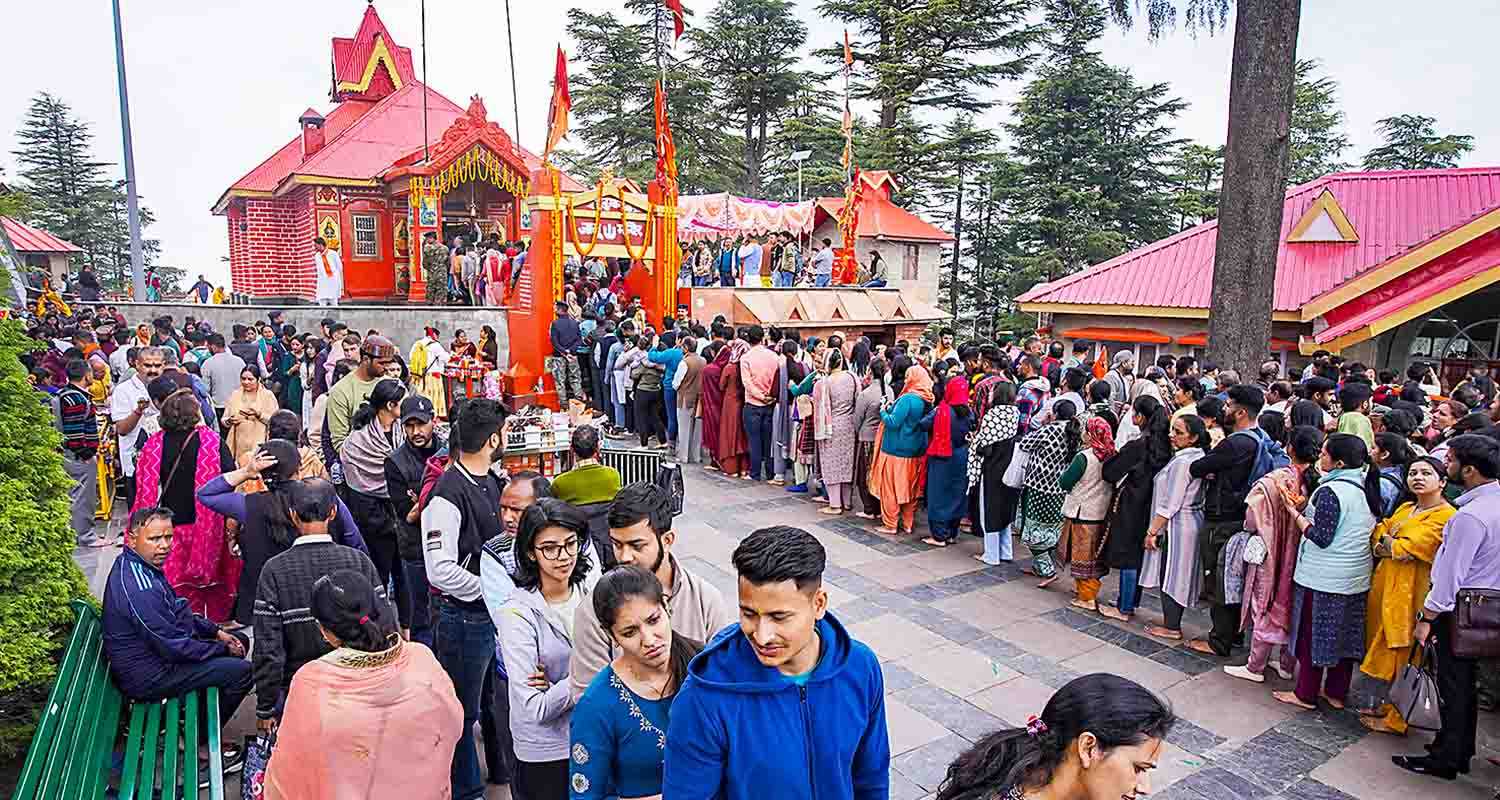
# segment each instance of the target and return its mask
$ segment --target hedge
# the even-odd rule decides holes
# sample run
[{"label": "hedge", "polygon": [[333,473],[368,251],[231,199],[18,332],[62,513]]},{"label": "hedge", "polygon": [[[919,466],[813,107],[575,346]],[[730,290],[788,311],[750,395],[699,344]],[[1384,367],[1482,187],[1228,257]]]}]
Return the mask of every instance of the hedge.
[{"label": "hedge", "polygon": [[88,596],[88,588],[72,556],[76,540],[69,524],[68,478],[61,464],[60,435],[55,429],[45,397],[29,386],[19,356],[38,347],[15,319],[0,321],[0,763],[17,760],[26,748],[45,699],[72,616],[68,607],[69,599]]}]

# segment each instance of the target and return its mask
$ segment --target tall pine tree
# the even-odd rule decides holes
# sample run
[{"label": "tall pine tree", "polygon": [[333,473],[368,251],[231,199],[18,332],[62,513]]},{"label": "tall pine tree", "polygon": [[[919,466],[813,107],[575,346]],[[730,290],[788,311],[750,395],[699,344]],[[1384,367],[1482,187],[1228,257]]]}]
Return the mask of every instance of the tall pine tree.
[{"label": "tall pine tree", "polygon": [[1364,159],[1364,168],[1368,170],[1398,170],[1448,168],[1456,167],[1461,158],[1475,148],[1472,135],[1437,135],[1435,118],[1418,115],[1398,115],[1377,121],[1377,126],[1384,140],[1383,144],[1367,153]]},{"label": "tall pine tree", "polygon": [[1186,144],[1178,150],[1170,168],[1174,186],[1173,206],[1177,216],[1177,229],[1182,230],[1215,218],[1220,195],[1223,170],[1224,148],[1193,144]]},{"label": "tall pine tree", "polygon": [[1338,106],[1337,95],[1338,84],[1331,77],[1316,74],[1321,65],[1317,60],[1303,59],[1297,61],[1289,143],[1290,170],[1288,179],[1291,184],[1306,183],[1324,175],[1345,170],[1350,166],[1340,158],[1350,145],[1350,140],[1342,131],[1345,116]]},{"label": "tall pine tree", "polygon": [[741,179],[735,187],[740,193],[755,197],[763,196],[762,170],[776,125],[787,116],[794,96],[809,84],[809,77],[796,68],[798,52],[807,39],[806,26],[796,17],[790,0],[722,0],[707,17],[707,25],[690,33],[700,74],[712,76],[716,93],[722,98],[721,108],[737,132]]},{"label": "tall pine tree", "polygon": [[583,68],[571,70],[570,85],[575,123],[569,127],[579,145],[560,154],[568,166],[592,182],[606,167],[618,175],[648,181],[654,171],[654,134],[652,124],[652,81],[656,73],[653,56],[654,44],[637,28],[627,25],[612,13],[591,13],[574,8],[568,11],[567,32],[577,45],[574,60]]},{"label": "tall pine tree", "polygon": [[1168,171],[1169,158],[1179,144],[1168,125],[1186,104],[1169,96],[1166,84],[1138,86],[1126,71],[1108,65],[1094,48],[1106,24],[1104,11],[1098,0],[1047,0],[1046,21],[1051,35],[1037,77],[1024,89],[1008,131],[1014,141],[1013,156],[1020,162],[1026,197],[1022,211],[1022,243],[1028,252],[1028,270],[1038,280],[1052,280],[1164,236],[1173,230],[1172,178]]}]

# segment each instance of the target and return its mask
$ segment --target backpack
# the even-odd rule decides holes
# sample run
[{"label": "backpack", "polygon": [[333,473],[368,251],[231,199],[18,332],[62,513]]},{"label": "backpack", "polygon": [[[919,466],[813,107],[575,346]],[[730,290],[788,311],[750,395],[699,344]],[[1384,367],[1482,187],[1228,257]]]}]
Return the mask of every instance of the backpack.
[{"label": "backpack", "polygon": [[[1244,431],[1237,431],[1230,435],[1246,435],[1254,437],[1257,443],[1257,447],[1254,463],[1246,486],[1252,486],[1262,477],[1277,468],[1277,458],[1270,437],[1258,428],[1252,428]],[[1286,463],[1290,461],[1282,451],[1281,457]]]}]

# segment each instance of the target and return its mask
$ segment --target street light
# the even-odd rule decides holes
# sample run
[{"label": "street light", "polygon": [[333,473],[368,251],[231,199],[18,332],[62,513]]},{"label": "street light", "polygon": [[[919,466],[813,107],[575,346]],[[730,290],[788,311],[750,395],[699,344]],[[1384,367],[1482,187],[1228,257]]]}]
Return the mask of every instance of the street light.
[{"label": "street light", "polygon": [[811,149],[805,149],[794,152],[789,158],[797,164],[797,194],[799,203],[803,200],[802,165],[812,154]]}]

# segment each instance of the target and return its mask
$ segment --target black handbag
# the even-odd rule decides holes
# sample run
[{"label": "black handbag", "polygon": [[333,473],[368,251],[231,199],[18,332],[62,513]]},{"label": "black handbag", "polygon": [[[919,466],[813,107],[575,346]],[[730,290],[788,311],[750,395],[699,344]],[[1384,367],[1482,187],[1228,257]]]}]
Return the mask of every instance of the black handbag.
[{"label": "black handbag", "polygon": [[1452,643],[1453,654],[1458,657],[1474,659],[1500,657],[1500,590],[1490,589],[1466,589],[1458,590],[1455,600]]}]

